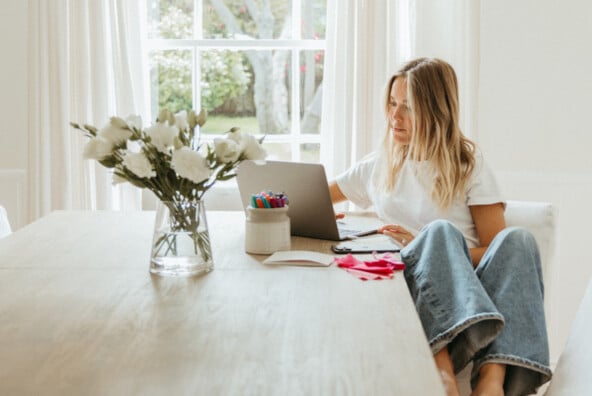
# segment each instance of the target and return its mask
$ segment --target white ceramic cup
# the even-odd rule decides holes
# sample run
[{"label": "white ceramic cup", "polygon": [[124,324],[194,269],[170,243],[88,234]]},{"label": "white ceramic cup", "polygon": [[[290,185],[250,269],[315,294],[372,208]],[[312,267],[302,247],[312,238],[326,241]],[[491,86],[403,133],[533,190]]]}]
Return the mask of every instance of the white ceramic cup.
[{"label": "white ceramic cup", "polygon": [[245,227],[245,252],[255,254],[270,254],[277,251],[290,249],[290,220],[287,214],[288,210],[288,206],[280,208],[254,208],[249,206],[247,209],[247,215]]}]

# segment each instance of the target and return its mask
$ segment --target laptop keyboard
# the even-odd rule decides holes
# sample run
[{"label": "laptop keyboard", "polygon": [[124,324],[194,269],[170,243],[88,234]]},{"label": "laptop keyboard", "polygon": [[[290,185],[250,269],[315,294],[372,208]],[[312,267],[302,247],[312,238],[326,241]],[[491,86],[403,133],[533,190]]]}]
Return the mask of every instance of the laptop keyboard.
[{"label": "laptop keyboard", "polygon": [[358,229],[350,229],[342,227],[338,227],[340,236],[343,237],[345,237],[359,233],[361,231]]}]

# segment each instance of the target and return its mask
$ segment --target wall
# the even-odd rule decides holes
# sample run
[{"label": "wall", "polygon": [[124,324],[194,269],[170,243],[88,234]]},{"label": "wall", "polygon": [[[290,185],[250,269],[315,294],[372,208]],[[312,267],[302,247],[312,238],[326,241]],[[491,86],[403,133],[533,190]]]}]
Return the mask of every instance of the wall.
[{"label": "wall", "polygon": [[553,202],[557,208],[558,224],[556,259],[550,271],[552,279],[547,279],[547,290],[552,360],[556,359],[563,346],[585,288],[592,275],[592,259],[587,224],[592,218],[592,158],[592,137],[589,117],[592,104],[592,48],[587,41],[592,35],[592,3],[587,0],[572,0],[564,2],[553,0],[498,0],[481,2],[479,127],[477,138],[498,176],[506,195],[512,198]]},{"label": "wall", "polygon": [[26,185],[25,178],[27,163],[27,155],[26,151],[27,141],[27,1],[19,0],[3,0],[0,9],[0,44],[3,54],[0,66],[0,205],[4,206],[9,213],[9,219],[14,230],[24,225],[25,213]]}]

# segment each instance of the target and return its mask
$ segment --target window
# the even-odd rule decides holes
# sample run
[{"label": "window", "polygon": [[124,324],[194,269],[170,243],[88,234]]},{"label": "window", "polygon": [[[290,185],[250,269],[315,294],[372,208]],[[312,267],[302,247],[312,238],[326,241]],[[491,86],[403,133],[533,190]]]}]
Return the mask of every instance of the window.
[{"label": "window", "polygon": [[167,108],[174,112],[184,109],[207,109],[208,119],[201,132],[201,139],[208,140],[236,126],[247,132],[265,137],[264,144],[271,159],[318,162],[320,149],[320,122],[322,105],[321,96],[325,39],[326,0],[147,0],[149,28],[147,42],[150,77],[151,111],[154,119],[160,108]]}]

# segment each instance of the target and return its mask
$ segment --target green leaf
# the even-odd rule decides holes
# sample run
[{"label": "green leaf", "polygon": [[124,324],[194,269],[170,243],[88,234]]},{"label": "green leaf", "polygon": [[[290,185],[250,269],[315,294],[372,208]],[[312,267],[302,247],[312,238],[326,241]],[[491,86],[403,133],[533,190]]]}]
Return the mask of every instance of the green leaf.
[{"label": "green leaf", "polygon": [[108,168],[114,168],[120,161],[113,155],[108,157],[107,157],[102,160],[97,161],[102,165]]},{"label": "green leaf", "polygon": [[97,132],[97,128],[91,125],[86,124],[85,123],[84,128],[88,131],[94,136],[96,136]]}]

